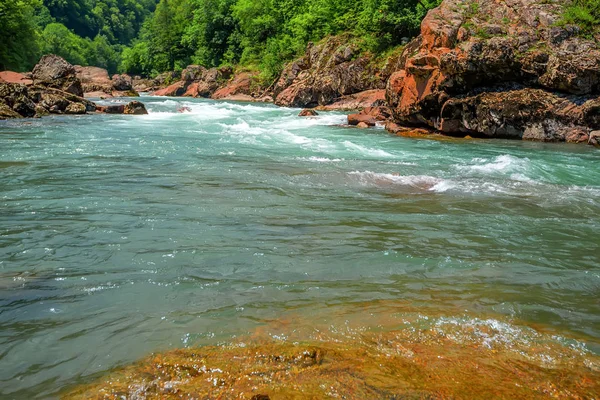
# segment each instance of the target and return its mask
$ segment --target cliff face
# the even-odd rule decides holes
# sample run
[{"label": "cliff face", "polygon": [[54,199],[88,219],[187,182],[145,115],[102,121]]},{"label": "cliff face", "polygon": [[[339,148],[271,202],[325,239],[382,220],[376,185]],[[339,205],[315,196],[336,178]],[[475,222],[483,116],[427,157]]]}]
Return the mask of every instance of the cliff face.
[{"label": "cliff face", "polygon": [[600,128],[600,52],[596,41],[582,38],[578,26],[560,26],[559,22],[565,6],[565,1],[531,0],[444,0],[440,7],[430,11],[422,23],[421,34],[406,47],[393,73],[387,83],[386,98],[396,123],[403,125],[426,126],[453,135],[518,138],[547,141],[563,141],[582,142],[590,140],[591,132]]},{"label": "cliff face", "polygon": [[361,54],[356,46],[348,43],[348,38],[343,36],[331,37],[317,45],[309,45],[304,56],[293,62],[287,66],[274,86],[273,95],[276,105],[298,107],[305,107],[326,106],[344,97],[368,90],[385,89],[386,82],[392,71],[385,66],[379,66],[371,55]]}]

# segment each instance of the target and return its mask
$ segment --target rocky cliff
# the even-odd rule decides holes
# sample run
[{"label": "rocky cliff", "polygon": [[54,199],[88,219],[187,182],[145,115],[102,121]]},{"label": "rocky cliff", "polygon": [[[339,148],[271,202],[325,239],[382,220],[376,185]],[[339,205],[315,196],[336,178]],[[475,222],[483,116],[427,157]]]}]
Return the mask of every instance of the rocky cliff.
[{"label": "rocky cliff", "polygon": [[407,45],[387,83],[386,97],[395,122],[400,125],[425,126],[452,135],[513,138],[550,141],[588,142],[595,136],[594,131],[600,129],[600,54],[597,40],[583,38],[578,26],[561,25],[561,16],[568,1],[538,0],[444,0],[440,7],[430,11],[422,23],[420,36]]}]

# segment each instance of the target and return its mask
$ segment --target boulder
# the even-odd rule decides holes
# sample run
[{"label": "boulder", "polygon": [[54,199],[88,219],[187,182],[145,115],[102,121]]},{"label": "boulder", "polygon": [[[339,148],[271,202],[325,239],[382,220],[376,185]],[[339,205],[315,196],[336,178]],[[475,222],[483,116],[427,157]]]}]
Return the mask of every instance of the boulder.
[{"label": "boulder", "polygon": [[84,67],[76,65],[74,66],[77,76],[81,81],[83,90],[87,97],[93,97],[87,94],[90,92],[99,92],[110,93],[112,90],[112,84],[110,78],[106,69],[95,67],[90,67],[88,66]]},{"label": "boulder", "polygon": [[84,104],[80,103],[69,103],[66,108],[64,112],[66,113],[64,114],[85,114],[86,112],[86,108]]},{"label": "boulder", "polygon": [[361,123],[365,124],[369,126],[375,126],[378,122],[382,122],[387,120],[390,116],[390,112],[388,108],[383,106],[377,107],[368,107],[364,109],[358,113],[348,115],[348,125],[357,125]]},{"label": "boulder", "polygon": [[148,114],[144,104],[138,101],[133,101],[124,106],[124,114],[140,115],[144,115]]},{"label": "boulder", "polygon": [[165,88],[161,89],[158,90],[153,93],[153,95],[158,96],[179,96],[183,95],[186,91],[186,83],[183,81],[179,81],[177,82],[172,84]]},{"label": "boulder", "polygon": [[4,119],[15,117],[15,113],[22,117],[32,117],[36,115],[35,107],[35,103],[27,86],[16,83],[0,83],[0,104],[4,105],[2,113]]},{"label": "boulder", "polygon": [[97,106],[96,111],[101,113],[114,114],[123,114],[125,109],[125,105],[121,104],[120,104],[115,105]]},{"label": "boulder", "polygon": [[359,128],[363,129],[371,127],[370,126],[370,125],[364,122],[359,122],[356,126]]},{"label": "boulder", "polygon": [[133,90],[133,81],[131,77],[129,75],[125,74],[115,74],[112,78],[112,88],[117,91],[129,91]]},{"label": "boulder", "polygon": [[97,106],[96,112],[111,114],[122,114],[139,115],[143,115],[148,114],[144,104],[138,101],[133,101],[125,105],[121,104],[114,104],[103,106]]},{"label": "boulder", "polygon": [[83,95],[83,90],[81,82],[77,75],[75,68],[61,57],[52,54],[43,56],[35,67],[32,72],[33,84],[50,88],[54,88],[82,97]]},{"label": "boulder", "polygon": [[206,72],[206,68],[202,66],[198,65],[189,65],[182,71],[181,76],[181,81],[192,82],[202,80],[202,78]]},{"label": "boulder", "polygon": [[11,108],[11,107],[4,103],[0,102],[0,120],[13,119],[18,118],[22,118],[23,116],[18,113]]},{"label": "boulder", "polygon": [[256,79],[256,75],[248,72],[241,72],[233,77],[233,78],[222,87],[216,90],[210,97],[214,99],[221,99],[232,98],[239,95],[245,95],[252,96],[253,92],[254,83]]},{"label": "boulder", "polygon": [[313,109],[304,109],[297,115],[300,117],[307,117],[316,116],[319,114]]}]

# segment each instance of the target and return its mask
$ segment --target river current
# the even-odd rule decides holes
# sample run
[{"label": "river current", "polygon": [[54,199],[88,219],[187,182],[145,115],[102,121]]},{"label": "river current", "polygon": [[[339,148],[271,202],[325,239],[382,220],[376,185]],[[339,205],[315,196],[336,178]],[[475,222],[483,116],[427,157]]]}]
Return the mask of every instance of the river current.
[{"label": "river current", "polygon": [[[596,358],[600,353],[600,151],[589,146],[492,140],[425,140],[391,136],[382,129],[362,130],[343,126],[345,114],[324,112],[314,118],[297,118],[298,110],[267,105],[170,98],[145,97],[148,116],[96,115],[55,117],[0,122],[0,398],[52,398],[69,386],[87,382],[118,366],[125,365],[153,353],[176,348],[225,343],[259,331],[277,340],[325,329],[332,334],[430,326],[469,327],[481,341],[527,346],[537,336]],[[176,112],[184,105],[190,112]]]}]

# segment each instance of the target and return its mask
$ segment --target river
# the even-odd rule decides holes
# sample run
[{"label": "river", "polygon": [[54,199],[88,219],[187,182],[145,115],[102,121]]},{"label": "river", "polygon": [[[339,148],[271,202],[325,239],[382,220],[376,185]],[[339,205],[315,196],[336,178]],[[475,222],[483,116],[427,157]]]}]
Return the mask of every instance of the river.
[{"label": "river", "polygon": [[[600,353],[600,151],[590,146],[495,140],[425,140],[391,136],[382,129],[362,130],[343,126],[345,114],[325,111],[315,118],[297,118],[298,110],[265,105],[173,98],[144,97],[149,116],[102,115],[62,116],[0,122],[0,398],[48,398],[73,385],[89,382],[110,370],[157,352],[176,348],[222,344],[260,331],[276,340],[326,330],[331,334],[435,326],[469,327],[483,343],[504,343],[526,353],[532,337],[544,336],[545,340],[575,351],[597,364]],[[190,112],[176,112],[184,105]]]}]

